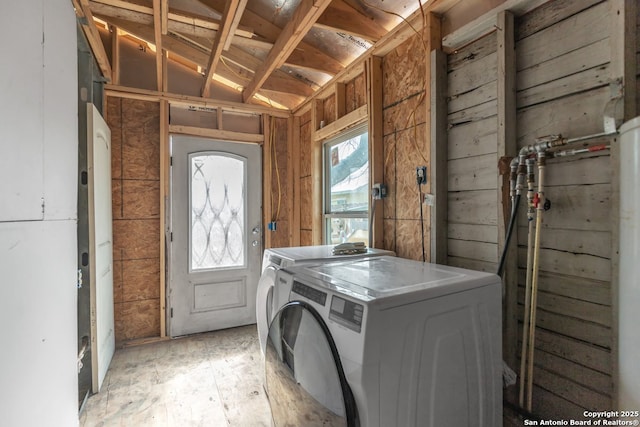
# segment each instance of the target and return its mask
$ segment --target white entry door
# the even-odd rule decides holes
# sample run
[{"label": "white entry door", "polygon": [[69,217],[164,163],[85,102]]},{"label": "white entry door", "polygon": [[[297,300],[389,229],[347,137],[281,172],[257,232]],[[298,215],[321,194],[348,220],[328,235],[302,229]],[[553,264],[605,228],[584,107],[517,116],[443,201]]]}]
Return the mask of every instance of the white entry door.
[{"label": "white entry door", "polygon": [[91,329],[92,371],[92,389],[94,393],[99,392],[115,350],[113,281],[112,208],[111,175],[111,150],[110,129],[94,105],[90,103],[87,107],[88,123],[87,147],[88,167],[90,273]]},{"label": "white entry door", "polygon": [[171,140],[172,163],[171,174],[171,196],[170,279],[168,292],[170,336],[177,336],[226,328],[255,323],[255,301],[262,252],[261,223],[261,150],[259,145],[216,141],[202,138],[172,135]]}]

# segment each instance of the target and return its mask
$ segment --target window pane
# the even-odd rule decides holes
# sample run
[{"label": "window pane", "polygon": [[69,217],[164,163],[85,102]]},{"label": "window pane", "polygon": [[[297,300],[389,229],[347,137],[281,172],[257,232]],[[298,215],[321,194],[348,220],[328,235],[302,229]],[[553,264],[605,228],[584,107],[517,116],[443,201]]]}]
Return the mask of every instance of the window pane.
[{"label": "window pane", "polygon": [[358,218],[330,217],[326,221],[327,236],[328,240],[327,244],[336,244],[348,242],[363,242],[369,247],[368,234],[368,217]]},{"label": "window pane", "polygon": [[191,199],[191,266],[193,270],[245,265],[244,237],[245,233],[245,215],[244,208],[245,202],[244,161],[223,155],[210,154],[191,157],[191,179],[190,183]]},{"label": "window pane", "polygon": [[327,204],[327,213],[344,212],[367,212],[369,200],[369,176],[368,153],[368,135],[365,133],[328,147],[326,159],[328,163],[328,172],[329,200]]}]

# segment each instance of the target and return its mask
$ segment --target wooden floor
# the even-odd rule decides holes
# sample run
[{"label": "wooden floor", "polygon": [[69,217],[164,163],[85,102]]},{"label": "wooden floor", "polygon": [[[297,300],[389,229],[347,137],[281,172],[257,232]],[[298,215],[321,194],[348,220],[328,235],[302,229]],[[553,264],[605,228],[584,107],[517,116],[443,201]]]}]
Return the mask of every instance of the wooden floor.
[{"label": "wooden floor", "polygon": [[[80,427],[106,427],[117,426],[148,427],[183,427],[196,426],[211,427],[228,426],[249,427],[272,426],[269,405],[262,386],[262,373],[256,326],[242,327],[131,347],[117,350],[105,379],[102,391],[88,399],[80,419]],[[504,427],[520,427],[524,422],[505,409]]]},{"label": "wooden floor", "polygon": [[268,402],[262,386],[262,374],[256,327],[248,326],[126,348],[116,352],[100,393],[89,397],[80,418],[80,426],[92,427],[97,426],[157,426],[168,427],[205,426],[209,427],[226,426],[271,426],[271,417]]}]

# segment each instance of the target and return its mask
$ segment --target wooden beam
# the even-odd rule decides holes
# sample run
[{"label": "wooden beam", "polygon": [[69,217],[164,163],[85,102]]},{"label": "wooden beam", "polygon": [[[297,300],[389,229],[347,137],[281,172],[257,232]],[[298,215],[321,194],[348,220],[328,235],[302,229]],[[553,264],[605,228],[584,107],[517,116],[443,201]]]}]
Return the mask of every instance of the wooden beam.
[{"label": "wooden beam", "polygon": [[253,134],[240,132],[228,131],[216,129],[202,128],[189,126],[175,125],[169,125],[169,132],[173,134],[181,134],[205,137],[219,140],[228,141],[252,143],[263,143],[265,139],[265,136],[261,134]]},{"label": "wooden beam", "polygon": [[[344,69],[344,65],[332,57],[302,40],[286,61],[287,64],[303,68],[318,70],[333,75]],[[282,31],[279,27],[247,8],[244,13],[241,20],[241,24],[249,28],[252,28],[254,32],[272,43],[275,42]],[[219,13],[224,10],[225,4],[225,0],[198,0],[203,4]],[[234,42],[238,42],[237,38]]]},{"label": "wooden beam", "polygon": [[238,10],[243,2],[246,6],[246,0],[231,0],[227,2],[225,10],[222,17],[220,29],[216,33],[210,55],[207,63],[205,76],[201,94],[204,97],[208,97],[211,81],[216,70],[223,49],[226,44],[229,37],[233,22],[238,11],[242,14],[242,10]]},{"label": "wooden beam", "polygon": [[262,113],[270,114],[276,117],[288,118],[290,115],[290,111],[252,104],[248,104],[219,100],[214,100],[178,94],[166,93],[122,86],[107,84],[105,87],[105,95],[123,98],[145,100],[149,101],[166,100],[172,105],[187,108],[191,107],[220,108],[224,110],[245,113],[264,114]]},{"label": "wooden beam", "polygon": [[271,248],[271,231],[267,229],[267,225],[273,220],[272,203],[272,154],[272,139],[271,124],[274,118],[265,114],[262,118],[262,125],[264,138],[264,142],[262,146],[263,164],[263,216],[264,242],[265,248]]},{"label": "wooden beam", "polygon": [[156,49],[156,74],[157,90],[161,92],[163,91],[163,64],[162,29],[161,6],[161,0],[153,0],[154,42]]},{"label": "wooden beam", "polygon": [[169,182],[169,154],[170,150],[169,143],[169,103],[165,100],[161,100],[160,105],[160,203],[160,287],[160,336],[165,338],[166,334],[166,240],[169,228],[167,209],[169,205],[168,203],[170,183]]},{"label": "wooden beam", "polygon": [[292,170],[293,180],[292,178],[293,194],[292,201],[293,205],[293,209],[290,222],[291,236],[290,242],[292,247],[300,246],[300,215],[301,209],[300,186],[300,155],[301,121],[299,116],[294,116],[292,124],[292,137],[289,145],[292,159],[290,169]]},{"label": "wooden beam", "polygon": [[253,79],[245,88],[243,92],[243,100],[247,102],[252,99],[255,94],[262,86],[264,82],[273,71],[281,66],[293,51],[315,22],[324,11],[332,0],[302,0],[294,12],[293,15],[279,36],[264,62],[256,72]]},{"label": "wooden beam", "polygon": [[431,50],[430,93],[430,103],[431,107],[430,118],[430,165],[431,191],[436,201],[430,208],[430,220],[431,228],[430,239],[431,245],[430,262],[440,264],[447,264],[448,244],[447,220],[448,216],[448,186],[447,119],[447,55],[440,50]]},{"label": "wooden beam", "polygon": [[111,35],[111,45],[112,59],[111,63],[112,67],[112,84],[119,84],[120,68],[120,42],[119,37],[118,26],[110,25],[109,27]]},{"label": "wooden beam", "polygon": [[333,0],[320,17],[315,24],[316,27],[325,28],[352,35],[370,41],[374,43],[383,37],[388,32],[385,28],[378,24],[375,20],[364,15],[342,0]]},{"label": "wooden beam", "polygon": [[[369,124],[369,162],[371,174],[370,185],[371,189],[375,183],[384,183],[384,136],[383,127],[384,123],[383,118],[383,81],[382,58],[377,56],[371,56],[366,64],[366,71],[367,101]],[[374,220],[370,227],[372,227],[372,240],[368,245],[373,248],[384,248],[384,226],[383,221],[384,203],[384,199],[372,201],[376,203]]]},{"label": "wooden beam", "polygon": [[[223,67],[218,67],[217,74],[235,83],[239,86],[245,86],[253,77],[253,70],[259,66],[260,60],[232,45],[227,52],[223,52],[222,57],[226,60]],[[206,67],[209,56],[206,51],[195,46],[200,43],[200,38],[193,43],[188,37],[179,38],[169,35],[162,37],[164,48],[179,56],[204,68]],[[307,97],[313,95],[314,91],[308,84],[280,70],[276,70],[267,80],[264,85],[264,89],[283,93],[282,97],[286,98],[288,93]],[[150,26],[114,18],[105,17],[104,19],[143,40],[148,41],[153,38],[153,30]],[[301,101],[290,99],[292,103],[296,105]],[[275,99],[276,102],[281,102]]]},{"label": "wooden beam", "polygon": [[335,82],[335,105],[336,103],[335,112],[335,117],[331,119],[334,121],[340,118],[345,115],[346,109],[346,87],[345,83],[341,82]]},{"label": "wooden beam", "polygon": [[316,138],[316,133],[323,119],[323,101],[318,99],[312,100],[311,115],[311,168],[312,192],[311,196],[312,202],[312,245],[319,245],[323,243],[323,238],[322,234],[323,226],[322,222],[323,214],[323,165],[322,160],[323,154],[322,145],[322,141]]},{"label": "wooden beam", "polygon": [[[92,0],[88,2],[91,8],[94,13],[146,24],[152,24],[154,13],[152,8],[120,0]],[[180,13],[169,11],[167,14],[167,31],[177,31],[209,38],[213,39],[216,31],[218,31],[221,25],[219,21],[203,16],[180,11]],[[251,39],[253,36],[253,31],[244,27],[238,28],[234,35],[240,38]]]},{"label": "wooden beam", "polygon": [[161,6],[160,10],[161,14],[161,34],[163,35],[167,35],[168,33],[168,17],[169,13],[168,2],[170,0],[161,0]]},{"label": "wooden beam", "polygon": [[348,114],[316,131],[314,135],[314,141],[321,141],[331,137],[349,128],[356,126],[366,120],[368,112],[368,105],[364,105]]},{"label": "wooden beam", "polygon": [[93,15],[88,3],[88,0],[72,0],[72,2],[76,12],[76,16],[80,19],[81,26],[90,46],[97,63],[104,77],[108,82],[112,82],[112,73],[110,64],[105,50],[101,40],[99,32],[94,22]]},{"label": "wooden beam", "polygon": [[[503,158],[515,157],[517,153],[516,116],[516,63],[514,15],[508,11],[500,11],[497,16],[496,24],[497,30],[497,113],[498,124],[496,165]],[[516,369],[517,363],[518,322],[517,317],[518,268],[517,257],[517,227],[514,228],[511,240],[511,244],[507,253],[503,282],[505,299],[504,308],[503,358],[511,368]],[[498,216],[498,254],[503,250],[509,218],[510,206],[508,195],[508,182],[499,175],[497,184]],[[512,394],[511,399],[515,400],[515,387],[510,390]]]},{"label": "wooden beam", "polygon": [[[239,6],[238,6],[231,23],[231,27],[229,31],[229,34],[233,35],[239,26],[241,19],[247,4],[247,0],[240,0]],[[225,51],[229,49],[232,41],[234,37],[227,37],[223,49]]]}]

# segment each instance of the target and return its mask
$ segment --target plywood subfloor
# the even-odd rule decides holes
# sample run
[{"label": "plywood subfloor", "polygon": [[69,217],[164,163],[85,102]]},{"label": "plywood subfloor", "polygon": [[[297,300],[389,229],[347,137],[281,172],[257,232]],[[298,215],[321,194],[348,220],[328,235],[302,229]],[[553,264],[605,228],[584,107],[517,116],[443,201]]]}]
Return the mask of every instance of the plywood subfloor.
[{"label": "plywood subfloor", "polygon": [[134,426],[138,427],[149,426],[177,427],[196,426],[271,426],[271,416],[268,403],[262,385],[263,372],[260,364],[260,356],[255,325],[252,325],[117,350],[107,375],[101,392],[89,398],[80,419],[80,427]]}]

